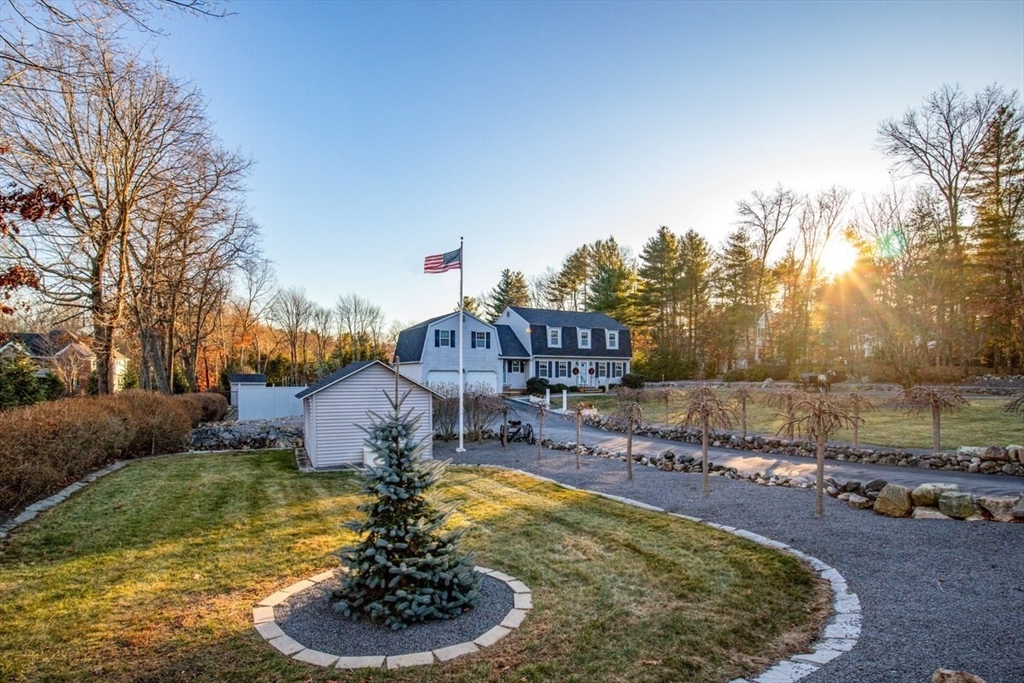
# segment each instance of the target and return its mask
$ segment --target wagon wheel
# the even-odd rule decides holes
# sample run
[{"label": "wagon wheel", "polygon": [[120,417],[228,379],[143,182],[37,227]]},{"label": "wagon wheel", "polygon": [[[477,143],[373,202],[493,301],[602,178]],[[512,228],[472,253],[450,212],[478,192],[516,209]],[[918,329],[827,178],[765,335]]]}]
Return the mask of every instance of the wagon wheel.
[{"label": "wagon wheel", "polygon": [[524,441],[529,445],[533,445],[537,442],[531,425],[527,424],[523,428],[523,432],[522,436]]}]

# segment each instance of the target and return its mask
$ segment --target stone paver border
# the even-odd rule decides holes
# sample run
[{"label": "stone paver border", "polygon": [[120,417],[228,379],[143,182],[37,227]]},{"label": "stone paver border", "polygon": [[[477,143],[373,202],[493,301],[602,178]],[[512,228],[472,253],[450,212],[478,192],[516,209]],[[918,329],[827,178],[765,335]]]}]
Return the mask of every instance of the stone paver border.
[{"label": "stone paver border", "polygon": [[414,666],[419,666],[448,661],[457,657],[478,652],[481,648],[491,646],[520,626],[532,606],[532,592],[524,583],[505,573],[476,565],[475,570],[481,574],[506,583],[513,592],[514,606],[504,617],[500,623],[473,640],[433,650],[395,655],[338,656],[309,648],[286,635],[275,620],[274,607],[295,594],[308,589],[335,576],[336,572],[326,571],[275,592],[257,604],[253,611],[253,620],[256,631],[271,645],[283,654],[296,660],[324,667],[334,667],[339,669],[382,668],[392,669]]},{"label": "stone paver border", "polygon": [[78,481],[66,487],[57,493],[47,498],[38,501],[28,506],[17,516],[0,526],[0,540],[4,539],[17,527],[36,518],[39,514],[56,506],[87,485],[106,475],[116,471],[128,465],[130,461],[119,461],[89,474]]},{"label": "stone paver border", "polygon": [[774,664],[754,679],[738,678],[728,683],[793,683],[813,673],[826,664],[852,649],[860,638],[862,617],[859,597],[853,592],[840,572],[823,561],[780,542],[752,532],[686,515],[668,512],[661,508],[628,498],[580,488],[525,471],[498,465],[459,465],[459,467],[481,467],[514,472],[567,489],[587,493],[653,512],[663,513],[692,522],[702,524],[741,537],[758,544],[793,555],[810,566],[822,578],[829,582],[833,597],[832,604],[834,614],[810,652],[798,654]]}]

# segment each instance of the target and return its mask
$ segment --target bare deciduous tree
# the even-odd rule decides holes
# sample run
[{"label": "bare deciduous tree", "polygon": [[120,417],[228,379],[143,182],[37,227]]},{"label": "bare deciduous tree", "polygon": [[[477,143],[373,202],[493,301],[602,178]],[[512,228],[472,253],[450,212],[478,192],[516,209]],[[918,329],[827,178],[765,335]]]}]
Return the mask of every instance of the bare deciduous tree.
[{"label": "bare deciduous tree", "polygon": [[741,419],[742,431],[742,436],[747,437],[747,421],[748,413],[747,408],[748,404],[756,401],[756,392],[744,385],[740,385],[729,394],[729,399],[739,404],[739,414]]},{"label": "bare deciduous tree", "polygon": [[308,332],[310,320],[313,313],[315,304],[306,296],[304,288],[288,288],[279,290],[270,309],[270,319],[280,330],[289,348],[291,370],[290,377],[292,384],[297,384],[299,377],[299,346]]},{"label": "bare deciduous tree", "polygon": [[730,428],[735,418],[735,408],[720,398],[717,393],[710,385],[702,384],[688,393],[684,403],[685,414],[681,424],[685,426],[699,426],[702,431],[702,496],[710,495],[708,451],[709,433],[711,428]]},{"label": "bare deciduous tree", "polygon": [[903,391],[898,401],[899,407],[911,415],[919,415],[926,411],[930,411],[932,418],[932,449],[934,454],[939,454],[941,450],[941,414],[944,412],[951,413],[970,404],[956,388],[948,387],[918,386]]},{"label": "bare deciduous tree", "polygon": [[626,388],[621,386],[616,389],[614,396],[616,401],[614,410],[608,415],[608,420],[611,425],[626,431],[627,439],[627,479],[632,480],[633,476],[632,466],[633,458],[632,452],[633,434],[636,429],[644,424],[644,418],[642,406],[642,402],[648,398],[648,394],[643,390]]},{"label": "bare deciduous tree", "polygon": [[823,514],[824,464],[824,450],[827,440],[840,429],[855,425],[861,418],[853,416],[847,403],[827,394],[814,394],[806,393],[796,399],[792,407],[789,420],[780,429],[786,428],[791,431],[795,427],[798,432],[816,440],[816,466],[815,515],[820,518]]},{"label": "bare deciduous tree", "polygon": [[868,398],[857,392],[853,392],[847,396],[846,401],[852,420],[851,426],[852,430],[852,437],[854,449],[859,447],[859,427],[864,421],[860,415],[864,412],[869,412],[875,410],[875,406]]},{"label": "bare deciduous tree", "polygon": [[576,456],[576,469],[580,470],[581,437],[581,430],[584,417],[594,409],[593,403],[582,401],[576,401],[569,407],[568,412],[572,417],[574,421],[576,429],[576,442],[574,451]]}]

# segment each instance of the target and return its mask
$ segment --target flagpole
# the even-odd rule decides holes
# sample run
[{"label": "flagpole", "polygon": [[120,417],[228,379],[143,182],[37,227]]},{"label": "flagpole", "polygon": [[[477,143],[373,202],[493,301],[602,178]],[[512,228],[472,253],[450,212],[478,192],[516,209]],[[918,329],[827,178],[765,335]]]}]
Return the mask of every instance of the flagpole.
[{"label": "flagpole", "polygon": [[464,315],[463,277],[465,266],[463,247],[463,239],[460,235],[460,248],[459,252],[460,266],[459,311],[458,353],[459,399],[459,427],[458,431],[459,443],[456,453],[465,452],[464,443],[464,381],[463,360],[464,338],[463,323]]}]

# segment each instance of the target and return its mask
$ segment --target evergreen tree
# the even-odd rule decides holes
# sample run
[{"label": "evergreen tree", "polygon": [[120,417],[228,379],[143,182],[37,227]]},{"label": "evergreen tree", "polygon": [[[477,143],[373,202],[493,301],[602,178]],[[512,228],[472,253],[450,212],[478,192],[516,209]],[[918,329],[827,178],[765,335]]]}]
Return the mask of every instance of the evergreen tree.
[{"label": "evergreen tree", "polygon": [[741,227],[727,236],[721,259],[715,274],[716,294],[722,308],[721,333],[718,338],[724,360],[731,362],[738,355],[744,358],[752,356],[752,330],[757,321],[755,315],[756,261],[749,233]]},{"label": "evergreen tree", "polygon": [[703,367],[706,360],[706,348],[710,326],[706,323],[710,312],[711,271],[713,263],[714,251],[706,239],[691,229],[682,236],[679,243],[679,258],[681,281],[681,296],[682,316],[685,327],[685,355]]},{"label": "evergreen tree", "polygon": [[459,533],[441,531],[448,514],[439,513],[428,501],[425,494],[443,475],[444,463],[420,458],[425,445],[415,440],[414,435],[420,418],[411,416],[412,410],[402,412],[402,403],[408,393],[400,398],[396,387],[395,398],[388,397],[392,408],[384,417],[370,412],[371,424],[366,442],[378,456],[378,466],[369,469],[363,482],[363,490],[375,499],[359,507],[368,516],[362,523],[354,522],[349,525],[362,538],[357,544],[339,553],[348,572],[333,596],[334,608],[356,620],[361,615],[393,629],[401,629],[415,623],[457,617],[479,601],[479,578],[468,558],[460,554],[457,544]]},{"label": "evergreen tree", "polygon": [[492,291],[485,306],[485,310],[491,322],[495,322],[508,306],[530,306],[530,291],[529,286],[523,273],[519,271],[512,271],[503,269],[498,283]]}]

